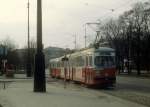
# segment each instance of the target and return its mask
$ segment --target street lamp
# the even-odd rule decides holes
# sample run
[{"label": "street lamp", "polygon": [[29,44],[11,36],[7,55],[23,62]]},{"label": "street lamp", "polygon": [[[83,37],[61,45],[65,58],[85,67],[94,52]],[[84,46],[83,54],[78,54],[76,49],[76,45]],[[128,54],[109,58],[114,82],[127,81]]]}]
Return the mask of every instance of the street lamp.
[{"label": "street lamp", "polygon": [[28,39],[27,43],[28,41],[27,45],[28,43],[27,56],[27,77],[31,77],[31,66],[30,53],[30,31],[29,18],[29,7],[30,5],[29,0],[28,1],[27,5],[28,11]]},{"label": "street lamp", "polygon": [[34,79],[34,92],[46,92],[45,76],[45,63],[44,54],[42,50],[43,50],[42,39],[42,0],[37,0],[37,51],[35,57],[35,64]]}]

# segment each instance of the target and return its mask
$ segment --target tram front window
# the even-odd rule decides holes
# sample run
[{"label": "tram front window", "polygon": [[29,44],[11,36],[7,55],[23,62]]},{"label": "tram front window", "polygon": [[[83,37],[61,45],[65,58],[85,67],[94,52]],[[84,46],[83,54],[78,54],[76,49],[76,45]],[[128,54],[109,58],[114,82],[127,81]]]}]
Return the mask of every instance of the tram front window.
[{"label": "tram front window", "polygon": [[115,61],[113,56],[96,56],[95,59],[95,65],[98,67],[105,67],[103,68],[107,67],[111,67],[115,66]]}]

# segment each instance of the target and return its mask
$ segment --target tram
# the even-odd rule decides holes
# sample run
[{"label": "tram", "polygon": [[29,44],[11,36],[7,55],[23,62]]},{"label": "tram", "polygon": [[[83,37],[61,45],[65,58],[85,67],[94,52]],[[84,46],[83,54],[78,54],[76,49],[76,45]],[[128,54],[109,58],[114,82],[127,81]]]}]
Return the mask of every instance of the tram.
[{"label": "tram", "polygon": [[82,83],[88,86],[113,86],[116,82],[116,75],[115,56],[115,50],[111,48],[105,47],[101,47],[97,48],[91,48],[85,49],[75,52],[71,54],[68,54],[64,56],[58,58],[52,59],[49,62],[50,76],[56,78],[61,78]]}]

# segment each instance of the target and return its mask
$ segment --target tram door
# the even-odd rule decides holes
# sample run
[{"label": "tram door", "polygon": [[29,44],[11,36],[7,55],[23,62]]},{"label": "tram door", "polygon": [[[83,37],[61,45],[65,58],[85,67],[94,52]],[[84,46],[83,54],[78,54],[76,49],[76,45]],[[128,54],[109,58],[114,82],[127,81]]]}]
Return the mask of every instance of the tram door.
[{"label": "tram door", "polygon": [[70,79],[73,80],[74,80],[75,76],[74,78],[75,74],[75,68],[74,64],[75,64],[73,59],[71,59],[70,64]]},{"label": "tram door", "polygon": [[92,55],[87,55],[85,59],[85,82],[86,84],[90,84],[92,81],[92,68],[91,70],[92,66]]}]

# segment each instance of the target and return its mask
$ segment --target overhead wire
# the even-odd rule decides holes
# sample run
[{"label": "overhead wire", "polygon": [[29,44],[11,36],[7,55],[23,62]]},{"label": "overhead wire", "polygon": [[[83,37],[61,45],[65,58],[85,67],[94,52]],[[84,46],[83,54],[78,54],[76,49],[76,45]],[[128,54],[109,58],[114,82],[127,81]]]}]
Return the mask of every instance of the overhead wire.
[{"label": "overhead wire", "polygon": [[109,9],[107,10],[111,10],[110,11],[101,17],[101,21],[105,18],[106,20],[106,16],[108,19],[108,14],[109,16],[111,12],[112,13],[117,10],[123,8],[132,4],[133,4],[133,0],[128,0],[128,1],[122,4],[115,8]]},{"label": "overhead wire", "polygon": [[130,0],[126,1],[126,2],[121,4],[115,8],[109,10],[113,10],[114,11],[109,11],[109,13],[107,13],[101,17],[101,20],[108,18],[108,14],[109,16],[111,12],[111,14],[114,13],[116,11],[117,11],[122,8],[124,8],[134,3],[133,1],[135,0]]},{"label": "overhead wire", "polygon": [[103,7],[102,8],[109,10],[106,14],[101,17],[100,19],[102,22],[105,18],[106,20],[110,14],[111,12],[111,14],[117,11],[122,8],[126,8],[125,7],[133,5],[133,4],[137,2],[133,0],[129,0],[125,2],[120,4],[120,5],[116,7],[111,9]]}]

